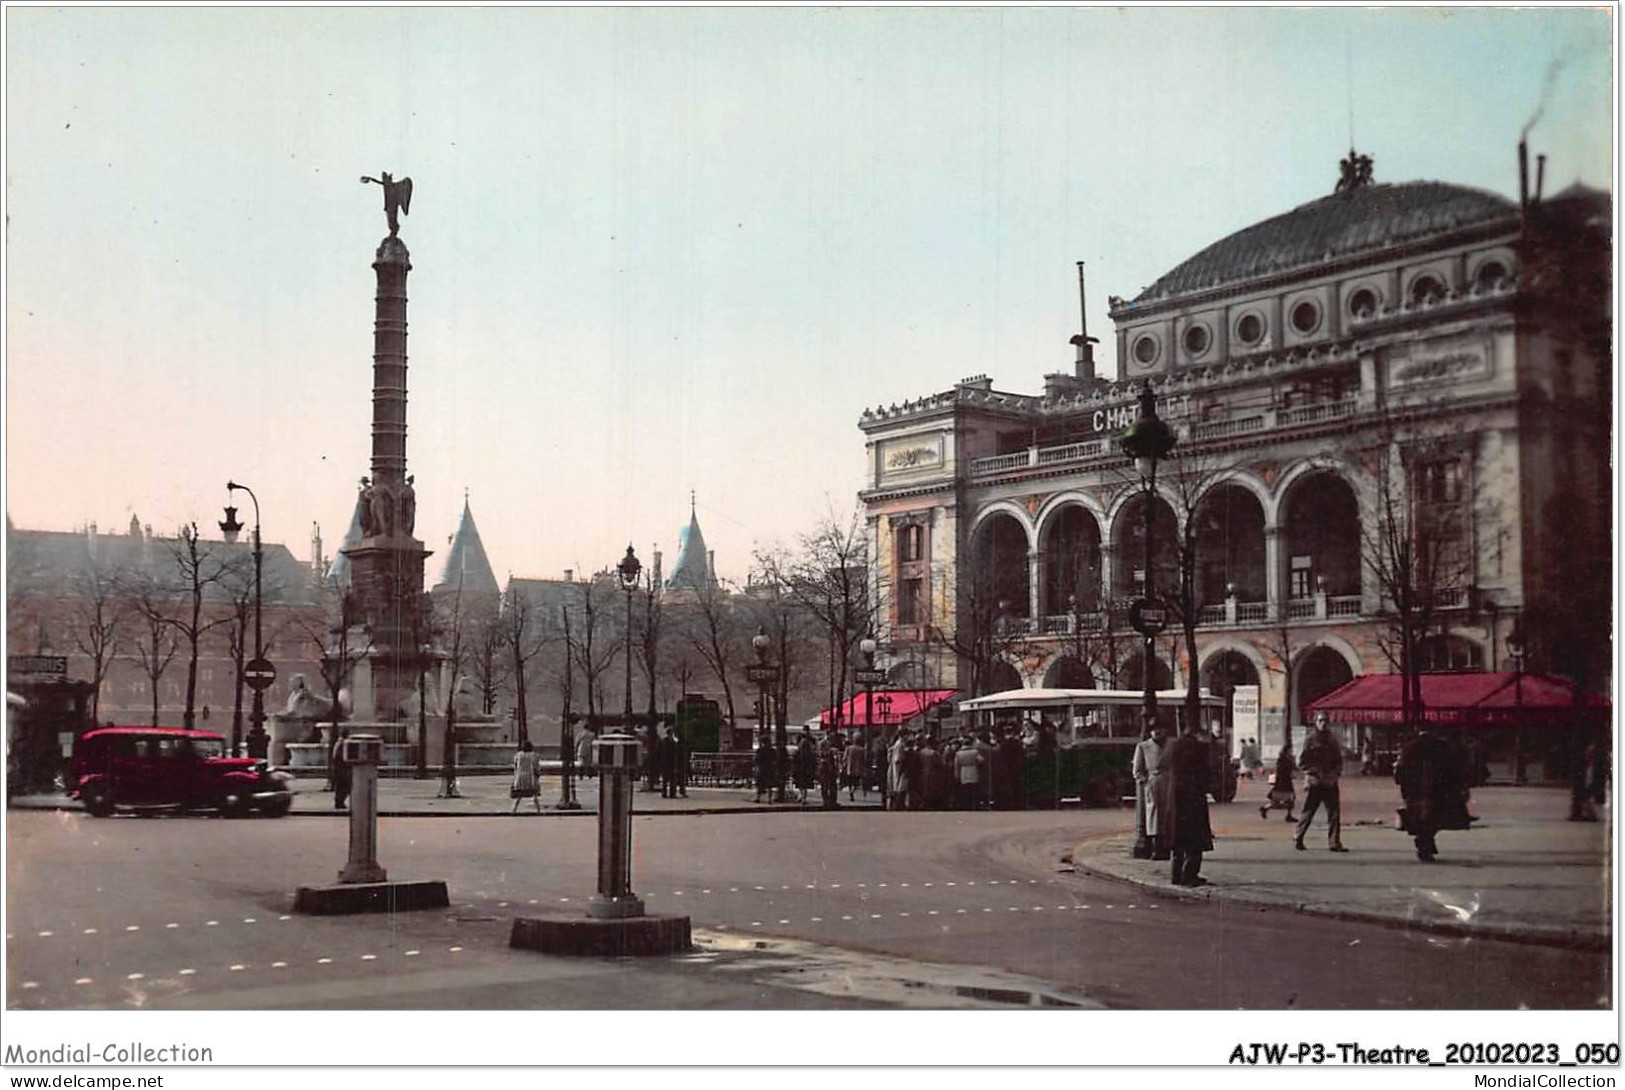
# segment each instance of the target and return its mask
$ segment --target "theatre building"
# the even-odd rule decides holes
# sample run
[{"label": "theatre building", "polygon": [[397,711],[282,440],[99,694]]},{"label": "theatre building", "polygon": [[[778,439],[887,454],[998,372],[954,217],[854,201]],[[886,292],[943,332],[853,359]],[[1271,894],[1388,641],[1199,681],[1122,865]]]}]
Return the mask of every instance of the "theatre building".
[{"label": "theatre building", "polygon": [[[1147,486],[1118,444],[1146,384],[1179,443],[1159,470],[1152,510],[1154,590],[1170,605],[1180,585],[1180,543],[1191,560],[1188,605],[1197,622],[1197,662],[1190,663],[1176,624],[1156,642],[1155,681],[1183,687],[1193,667],[1205,686],[1259,685],[1263,742],[1278,745],[1284,720],[1357,675],[1396,673],[1395,595],[1424,596],[1417,654],[1424,670],[1519,670],[1551,673],[1606,690],[1611,626],[1609,196],[1577,185],[1547,198],[1523,182],[1520,200],[1442,182],[1375,183],[1369,159],[1351,154],[1335,191],[1207,245],[1131,300],[1112,298],[1118,380],[1095,377],[1092,340],[1081,334],[1072,371],[1045,376],[1043,393],[1009,393],[981,375],[920,399],[864,412],[867,509],[884,660],[895,676],[978,694],[1020,686],[1138,688],[1144,679],[1143,643],[1127,625],[1126,605],[1144,589]],[[1420,568],[1396,582],[1395,557]]]}]

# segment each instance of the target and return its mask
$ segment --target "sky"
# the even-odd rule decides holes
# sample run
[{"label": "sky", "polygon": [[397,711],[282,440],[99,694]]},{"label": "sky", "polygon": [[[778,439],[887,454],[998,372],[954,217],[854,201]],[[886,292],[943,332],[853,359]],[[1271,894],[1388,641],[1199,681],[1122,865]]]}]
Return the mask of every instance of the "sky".
[{"label": "sky", "polygon": [[467,496],[499,581],[607,568],[633,542],[646,564],[658,546],[670,571],[692,491],[721,575],[743,580],[754,548],[792,544],[826,517],[848,518],[864,478],[861,412],[989,374],[999,389],[1038,392],[1045,372],[1071,370],[1079,313],[1076,261],[1088,262],[1087,319],[1106,375],[1116,371],[1106,297],[1132,295],[1212,240],[1331,192],[1350,143],[1374,157],[1376,181],[1440,180],[1517,195],[1516,142],[1530,120],[1531,153],[1546,153],[1548,194],[1576,181],[1613,188],[1612,13],[1577,9],[880,8],[54,9],[6,10],[6,512],[19,528],[124,530],[133,514],[164,535],[194,519],[214,537],[230,478],[255,488],[267,539],[307,558],[313,523],[336,551],[370,460],[373,252],[386,231],[380,190],[357,179],[387,171],[415,182],[401,237],[410,250],[408,459],[432,584]]}]

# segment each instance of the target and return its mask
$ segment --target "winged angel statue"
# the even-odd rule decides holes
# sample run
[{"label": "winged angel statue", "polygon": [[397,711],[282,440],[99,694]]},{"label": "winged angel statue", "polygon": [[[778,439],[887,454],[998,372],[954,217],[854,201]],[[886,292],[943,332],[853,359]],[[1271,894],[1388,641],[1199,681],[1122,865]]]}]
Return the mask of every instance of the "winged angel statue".
[{"label": "winged angel statue", "polygon": [[390,173],[384,172],[381,179],[365,176],[360,177],[360,182],[379,184],[383,189],[384,203],[389,229],[390,237],[397,237],[399,228],[397,211],[409,214],[412,191],[412,179],[405,178],[395,181]]}]

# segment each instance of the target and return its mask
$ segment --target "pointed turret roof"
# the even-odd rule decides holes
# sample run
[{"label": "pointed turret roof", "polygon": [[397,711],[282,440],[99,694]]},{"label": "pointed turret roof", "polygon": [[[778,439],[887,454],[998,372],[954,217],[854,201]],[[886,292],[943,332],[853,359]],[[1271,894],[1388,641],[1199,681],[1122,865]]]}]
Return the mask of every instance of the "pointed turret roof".
[{"label": "pointed turret roof", "polygon": [[691,519],[689,525],[679,533],[679,552],[670,577],[666,582],[666,588],[671,589],[704,590],[713,585],[708,552],[697,518],[693,496],[691,493]]},{"label": "pointed turret roof", "polygon": [[468,499],[465,494],[465,505],[440,578],[432,591],[455,591],[460,587],[464,593],[500,595],[500,589],[485,551],[471,512]]},{"label": "pointed turret roof", "polygon": [[362,539],[362,513],[365,500],[359,493],[350,522],[326,576],[326,581],[330,586],[345,587],[349,585],[351,564],[346,550],[360,543]]}]

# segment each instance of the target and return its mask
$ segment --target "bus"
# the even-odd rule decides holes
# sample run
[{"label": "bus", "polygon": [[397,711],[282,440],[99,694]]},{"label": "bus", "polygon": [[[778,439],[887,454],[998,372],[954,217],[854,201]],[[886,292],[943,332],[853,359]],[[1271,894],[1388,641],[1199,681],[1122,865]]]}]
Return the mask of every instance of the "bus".
[{"label": "bus", "polygon": [[[975,731],[1033,727],[1049,728],[1060,747],[1060,790],[1064,796],[1107,806],[1132,791],[1131,763],[1134,749],[1140,740],[1144,692],[1136,690],[1021,688],[963,700],[958,706]],[[1218,803],[1234,800],[1240,764],[1230,756],[1229,701],[1202,688],[1198,695],[1203,724],[1211,736],[1211,793]],[[1176,729],[1182,729],[1186,694],[1184,689],[1170,689],[1157,692],[1159,715],[1173,717]]]}]

